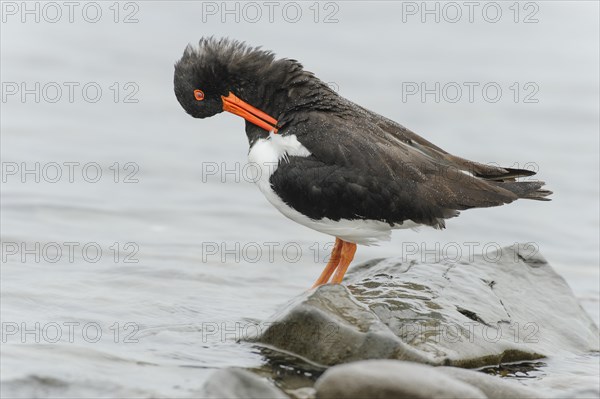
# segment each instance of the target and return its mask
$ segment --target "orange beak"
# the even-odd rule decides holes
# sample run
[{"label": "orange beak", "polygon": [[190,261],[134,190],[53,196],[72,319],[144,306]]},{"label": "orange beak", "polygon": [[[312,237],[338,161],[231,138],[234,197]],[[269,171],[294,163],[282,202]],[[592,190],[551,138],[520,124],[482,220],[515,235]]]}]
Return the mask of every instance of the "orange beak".
[{"label": "orange beak", "polygon": [[261,128],[269,132],[273,131],[277,134],[278,129],[276,128],[277,120],[265,113],[240,99],[232,93],[230,92],[227,97],[221,96],[223,103],[223,110],[227,111],[239,116]]}]

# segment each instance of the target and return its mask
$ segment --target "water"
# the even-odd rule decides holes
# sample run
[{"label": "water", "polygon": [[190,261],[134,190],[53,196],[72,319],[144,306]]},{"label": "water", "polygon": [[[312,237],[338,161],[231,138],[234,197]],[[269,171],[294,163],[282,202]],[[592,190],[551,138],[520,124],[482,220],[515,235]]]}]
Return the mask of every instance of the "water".
[{"label": "water", "polygon": [[[38,104],[31,94],[22,102],[18,94],[2,100],[1,155],[3,165],[1,236],[3,242],[2,270],[2,386],[7,396],[193,396],[213,369],[228,366],[263,368],[265,360],[252,346],[236,342],[253,327],[310,286],[322,268],[332,239],[288,221],[267,203],[252,183],[225,171],[243,169],[248,149],[241,121],[227,114],[201,121],[190,118],[181,110],[172,92],[173,65],[187,43],[197,41],[202,35],[228,36],[273,50],[280,56],[298,59],[342,95],[402,123],[452,153],[476,160],[539,168],[539,177],[556,193],[550,203],[522,201],[506,207],[465,212],[444,231],[396,232],[391,243],[359,249],[356,261],[405,254],[411,248],[467,253],[469,245],[476,242],[475,253],[514,242],[532,242],[569,283],[582,305],[597,323],[599,318],[599,93],[598,4],[594,2],[536,2],[537,9],[520,9],[519,21],[534,10],[538,23],[515,23],[509,3],[502,3],[502,19],[489,24],[476,12],[474,22],[436,22],[429,16],[424,24],[418,15],[403,14],[401,2],[336,2],[327,7],[321,2],[316,23],[314,3],[297,3],[303,15],[273,13],[273,24],[268,19],[268,9],[262,7],[262,18],[254,24],[252,10],[240,8],[241,16],[202,13],[222,3],[138,1],[127,7],[122,2],[118,21],[133,13],[138,23],[115,23],[111,3],[101,3],[101,21],[90,24],[75,10],[73,23],[63,6],[59,23],[46,22],[55,16],[48,8],[37,24],[30,15],[24,24],[20,14],[3,13],[1,78],[6,96],[7,83],[40,83],[40,90],[51,81],[62,87],[62,97],[55,103],[55,85],[47,86]],[[560,390],[568,390],[565,381],[597,391],[598,356],[551,360],[534,380]],[[453,104],[450,90],[437,103],[431,94],[422,101],[405,90],[425,82],[429,88],[455,81],[463,90],[463,98]],[[464,82],[493,83],[503,90],[497,103],[486,100],[478,89],[471,103]],[[74,99],[70,103],[65,82],[75,82]],[[9,255],[20,244],[35,253]],[[93,103],[94,88],[101,87],[103,95]],[[22,173],[39,163],[39,173]],[[322,22],[332,11],[337,22]],[[86,99],[80,90],[90,81]],[[58,169],[63,174],[52,183]]]}]

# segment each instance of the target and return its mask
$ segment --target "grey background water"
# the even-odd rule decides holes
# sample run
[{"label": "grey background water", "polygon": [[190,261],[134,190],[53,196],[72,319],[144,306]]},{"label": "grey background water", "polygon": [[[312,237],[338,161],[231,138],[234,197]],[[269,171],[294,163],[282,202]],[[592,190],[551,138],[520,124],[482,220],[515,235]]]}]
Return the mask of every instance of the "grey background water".
[{"label": "grey background water", "polygon": [[[502,13],[497,23],[494,10],[479,2],[470,23],[466,6],[461,6],[462,18],[453,24],[456,13],[439,2],[440,20],[421,12],[421,3],[381,2],[277,3],[271,18],[265,5],[226,4],[240,16],[225,13],[220,2],[120,2],[116,24],[113,2],[98,3],[103,15],[96,24],[86,21],[82,12],[87,3],[78,3],[71,23],[64,5],[58,23],[56,10],[40,8],[40,22],[18,9],[4,9],[1,36],[1,78],[3,85],[1,124],[2,189],[1,194],[2,381],[3,395],[192,396],[213,369],[228,366],[258,367],[265,362],[255,348],[235,341],[309,286],[321,271],[331,238],[290,222],[269,205],[244,172],[247,148],[242,121],[227,114],[199,122],[184,114],[172,92],[173,65],[187,44],[207,35],[228,36],[275,51],[279,56],[294,58],[353,101],[404,124],[450,152],[479,161],[539,168],[539,175],[555,193],[551,203],[521,201],[501,208],[468,211],[448,223],[447,230],[398,231],[389,244],[359,249],[356,261],[389,256],[414,256],[414,248],[466,256],[470,244],[476,254],[516,242],[533,242],[567,281],[596,323],[599,317],[599,3],[546,1],[520,5],[516,23],[513,2],[499,2]],[[563,390],[575,386],[597,389],[598,355],[553,360],[527,384],[541,381]],[[464,91],[457,102],[451,84],[437,103],[433,95],[407,95],[405,88],[424,83],[429,87],[456,82]],[[41,98],[7,94],[24,82],[30,88],[40,81]],[[98,102],[90,102],[95,87],[82,95],[82,86],[92,81],[103,90]],[[481,88],[489,82],[503,90],[497,103],[493,90],[483,94]],[[477,82],[471,102],[465,82]],[[65,82],[76,82],[72,103]],[[66,162],[76,162],[71,183]],[[63,88],[62,97],[54,103],[56,84]],[[103,249],[101,258],[93,263],[95,246]],[[97,165],[103,170],[98,182],[87,182],[95,177]],[[95,8],[87,8],[85,18],[95,19]],[[78,245],[69,260],[67,245]],[[39,163],[40,172],[22,173]],[[54,184],[56,162],[62,175]],[[224,172],[238,167],[242,176]],[[136,182],[123,182],[131,172]],[[515,81],[521,92],[515,102]],[[125,16],[138,20],[123,24]]]}]

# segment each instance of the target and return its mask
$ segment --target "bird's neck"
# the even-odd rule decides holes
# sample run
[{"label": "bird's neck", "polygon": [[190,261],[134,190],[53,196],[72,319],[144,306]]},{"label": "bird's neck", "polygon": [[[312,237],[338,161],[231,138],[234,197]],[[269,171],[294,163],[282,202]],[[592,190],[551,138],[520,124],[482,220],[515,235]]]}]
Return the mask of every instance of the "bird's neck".
[{"label": "bird's neck", "polygon": [[[325,84],[315,77],[313,81],[286,88],[279,88],[275,85],[263,87],[247,91],[246,101],[260,110],[277,120],[278,133],[284,135],[293,131],[292,126],[297,123],[302,123],[304,112],[317,112],[321,111],[330,112],[336,108],[335,104],[340,103],[341,97]],[[247,121],[246,122],[246,132],[250,147],[260,139],[265,139],[269,136],[270,132]]]},{"label": "bird's neck", "polygon": [[285,59],[274,62],[269,68],[265,68],[241,79],[237,80],[233,93],[251,105],[266,113],[280,122],[278,126],[288,122],[291,116],[296,112],[310,110],[329,109],[341,99],[336,92],[310,72],[304,70],[301,65],[294,61]]}]

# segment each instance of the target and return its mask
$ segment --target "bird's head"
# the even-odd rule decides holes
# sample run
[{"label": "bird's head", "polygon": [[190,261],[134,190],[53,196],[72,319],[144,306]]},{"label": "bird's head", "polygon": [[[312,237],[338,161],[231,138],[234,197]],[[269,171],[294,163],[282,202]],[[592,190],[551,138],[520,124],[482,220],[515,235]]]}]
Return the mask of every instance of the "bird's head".
[{"label": "bird's head", "polygon": [[268,131],[276,130],[277,120],[254,105],[270,109],[273,113],[277,112],[274,95],[281,83],[277,81],[278,76],[283,78],[286,71],[283,65],[278,65],[271,52],[250,47],[241,42],[225,39],[202,38],[197,46],[188,45],[182,57],[175,65],[174,88],[177,99],[186,112],[196,118],[208,118],[224,111],[231,112]]}]

